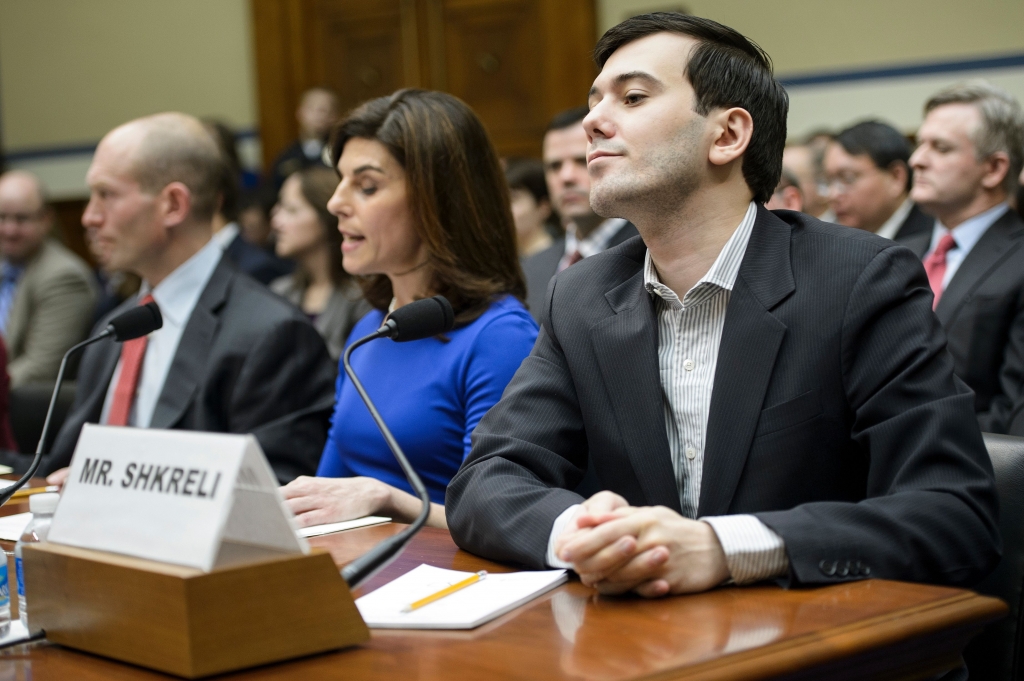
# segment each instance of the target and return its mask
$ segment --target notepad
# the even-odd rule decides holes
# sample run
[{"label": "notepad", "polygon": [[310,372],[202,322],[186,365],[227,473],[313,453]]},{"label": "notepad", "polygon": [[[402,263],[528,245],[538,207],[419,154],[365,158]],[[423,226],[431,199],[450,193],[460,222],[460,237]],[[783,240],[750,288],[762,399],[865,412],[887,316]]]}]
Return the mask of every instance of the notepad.
[{"label": "notepad", "polygon": [[422,564],[416,568],[378,589],[356,600],[356,604],[366,624],[371,628],[404,629],[472,629],[498,617],[553,589],[567,580],[566,570],[559,570],[488,574],[484,579],[446,597],[406,614],[401,610],[411,603],[467,578],[474,573],[449,570]]},{"label": "notepad", "polygon": [[12,541],[15,542],[20,540],[20,538],[32,517],[32,513],[22,513],[9,516],[0,517],[0,540]]},{"label": "notepad", "polygon": [[329,534],[362,527],[391,522],[391,518],[374,516],[368,516],[347,521],[312,526],[300,529],[298,533],[301,537],[308,538]]}]

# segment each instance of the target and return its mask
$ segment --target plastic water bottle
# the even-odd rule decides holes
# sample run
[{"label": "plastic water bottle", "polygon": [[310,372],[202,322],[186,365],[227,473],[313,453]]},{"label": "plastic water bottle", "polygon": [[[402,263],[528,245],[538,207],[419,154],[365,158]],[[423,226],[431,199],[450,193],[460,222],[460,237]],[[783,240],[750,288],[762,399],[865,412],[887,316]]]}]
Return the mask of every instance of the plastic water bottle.
[{"label": "plastic water bottle", "polygon": [[6,636],[10,629],[11,618],[10,605],[10,595],[8,571],[8,564],[6,552],[0,551],[0,637]]},{"label": "plastic water bottle", "polygon": [[30,496],[30,510],[33,516],[15,547],[15,558],[17,581],[17,588],[20,620],[23,626],[30,632],[27,616],[27,605],[25,595],[25,582],[22,558],[22,549],[25,544],[37,543],[45,541],[60,495],[56,493],[41,493]]}]

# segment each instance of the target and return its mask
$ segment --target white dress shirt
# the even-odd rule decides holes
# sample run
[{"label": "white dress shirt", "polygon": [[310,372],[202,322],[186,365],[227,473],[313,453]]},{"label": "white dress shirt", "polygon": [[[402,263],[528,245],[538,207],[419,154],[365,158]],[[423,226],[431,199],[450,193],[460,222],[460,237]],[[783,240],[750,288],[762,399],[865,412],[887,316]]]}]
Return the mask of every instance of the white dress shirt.
[{"label": "white dress shirt", "polygon": [[1008,202],[1004,202],[966,220],[956,227],[950,230],[936,220],[930,245],[924,260],[935,250],[940,239],[947,233],[951,233],[957,246],[949,250],[946,255],[946,270],[942,285],[944,291],[966,257],[992,224],[1001,217],[1009,208]]},{"label": "white dress shirt", "polygon": [[[648,250],[644,267],[645,287],[655,300],[658,314],[659,338],[658,352],[665,424],[683,516],[697,519],[709,412],[719,349],[729,300],[756,219],[756,206],[751,202],[745,215],[707,273],[680,299],[672,290],[660,282],[656,268]],[[789,569],[783,540],[751,514],[700,518],[714,529],[725,554],[732,579],[739,584],[783,575]],[[554,556],[554,541],[581,506],[576,505],[563,512],[554,522],[548,545],[548,563],[553,567],[572,567]]]},{"label": "white dress shirt", "polygon": [[908,197],[875,233],[890,240],[894,240],[903,223],[907,218],[914,206],[913,201]]},{"label": "white dress shirt", "polygon": [[565,269],[569,264],[569,260],[577,250],[584,259],[607,249],[609,242],[628,221],[620,218],[612,218],[604,221],[592,232],[586,237],[582,239],[578,238],[575,225],[571,223],[566,227],[565,250],[558,267],[558,271]]},{"label": "white dress shirt", "polygon": [[236,237],[241,233],[237,222],[232,222],[225,225],[219,230],[212,235],[212,240],[218,243],[222,250],[227,250]]},{"label": "white dress shirt", "polygon": [[[133,404],[129,414],[128,426],[149,427],[150,423],[185,327],[204,289],[223,255],[223,250],[216,240],[212,239],[207,244],[150,291],[148,284],[144,283],[139,298],[151,293],[161,312],[164,326],[149,335]],[[106,424],[121,370],[121,360],[119,359],[106,395],[99,423]]]}]

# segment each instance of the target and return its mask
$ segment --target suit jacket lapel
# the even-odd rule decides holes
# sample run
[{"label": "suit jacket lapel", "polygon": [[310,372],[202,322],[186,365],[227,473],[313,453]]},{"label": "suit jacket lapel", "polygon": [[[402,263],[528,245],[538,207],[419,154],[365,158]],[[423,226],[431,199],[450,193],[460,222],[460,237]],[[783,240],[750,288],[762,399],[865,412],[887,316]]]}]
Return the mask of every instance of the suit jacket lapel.
[{"label": "suit jacket lapel", "polygon": [[[594,326],[591,338],[615,417],[626,446],[626,451],[649,505],[663,505],[680,511],[681,507],[665,427],[658,355],[658,325],[653,302],[643,286],[643,273],[641,267],[633,276],[607,293],[606,297],[616,313]],[[643,243],[639,243],[642,254],[645,250]]]},{"label": "suit jacket lapel", "polygon": [[764,209],[760,208],[729,302],[717,363],[707,428],[698,516],[719,515],[727,513],[745,464],[778,352],[787,328],[769,311],[795,289],[790,262],[791,227]]},{"label": "suit jacket lapel", "polygon": [[194,396],[198,383],[206,374],[206,360],[219,325],[219,312],[225,301],[234,276],[232,267],[222,258],[201,295],[184,329],[154,412],[150,426],[154,428],[173,428],[185,413]]},{"label": "suit jacket lapel", "polygon": [[971,294],[1008,252],[1014,241],[1024,234],[1024,227],[1016,217],[1012,209],[1008,209],[981,237],[960,265],[944,291],[935,310],[936,314],[944,326],[948,325],[969,298]]}]

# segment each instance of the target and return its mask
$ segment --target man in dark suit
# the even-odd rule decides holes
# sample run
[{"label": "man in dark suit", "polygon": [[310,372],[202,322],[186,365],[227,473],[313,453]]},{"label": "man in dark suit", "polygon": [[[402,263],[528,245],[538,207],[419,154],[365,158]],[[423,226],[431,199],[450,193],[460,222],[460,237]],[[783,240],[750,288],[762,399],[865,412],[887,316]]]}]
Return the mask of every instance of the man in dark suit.
[{"label": "man in dark suit", "polygon": [[974,82],[942,91],[926,103],[926,116],[918,134],[919,146],[910,160],[914,170],[913,199],[936,218],[928,231],[903,240],[924,262],[935,297],[935,314],[944,326],[957,375],[973,389],[978,420],[984,432],[1007,433],[1015,406],[1024,402],[1024,224],[1008,204],[1024,162],[1024,116],[1018,103],[1008,94],[984,82]]},{"label": "man in dark suit", "polygon": [[872,232],[889,239],[901,239],[932,230],[934,219],[926,215],[909,198],[913,175],[908,163],[911,152],[910,144],[900,132],[891,126],[878,121],[865,121],[848,128],[839,133],[826,149],[824,157],[824,168],[829,187],[830,205],[839,224]]},{"label": "man in dark suit", "polygon": [[[570,567],[602,592],[657,596],[774,578],[790,584],[820,584],[872,577],[969,585],[990,571],[1000,555],[992,468],[973,415],[972,394],[955,376],[920,264],[909,250],[874,235],[823,223],[798,213],[762,208],[778,183],[788,103],[764,53],[740,34],[710,20],[669,12],[631,18],[606,33],[594,50],[601,71],[591,91],[586,127],[592,204],[599,214],[628,216],[643,236],[586,260],[555,277],[536,346],[497,403],[475,430],[473,450],[447,489],[446,510],[451,535],[461,547],[487,557],[537,567]],[[571,491],[590,463],[606,489],[586,500]]]},{"label": "man in dark suit", "polygon": [[211,236],[211,221],[217,204],[221,161],[217,148],[198,120],[182,114],[163,114],[133,121],[112,131],[100,142],[87,176],[92,196],[83,217],[111,269],[136,272],[144,281],[141,293],[114,311],[113,316],[145,300],[155,300],[162,312],[164,327],[143,338],[119,344],[107,339],[87,348],[81,361],[75,402],[43,465],[46,473],[68,466],[83,423],[254,434],[282,483],[303,474],[314,474],[325,441],[329,415],[333,405],[332,364],[320,336],[301,313],[232,266]]},{"label": "man in dark suit", "polygon": [[335,93],[325,88],[316,87],[303,92],[296,115],[299,131],[299,138],[276,158],[271,168],[271,178],[275,191],[279,191],[285,180],[293,173],[308,167],[323,164],[322,153],[331,130],[338,120],[339,114],[339,103]]},{"label": "man in dark suit", "polygon": [[637,235],[636,227],[621,219],[605,219],[593,212],[589,202],[590,182],[586,161],[587,138],[581,122],[588,112],[587,107],[578,107],[557,114],[550,123],[543,142],[543,160],[550,199],[566,231],[566,237],[555,240],[550,247],[524,260],[522,264],[527,285],[527,307],[536,320],[540,321],[548,283],[555,274],[584,258],[620,244]]}]

